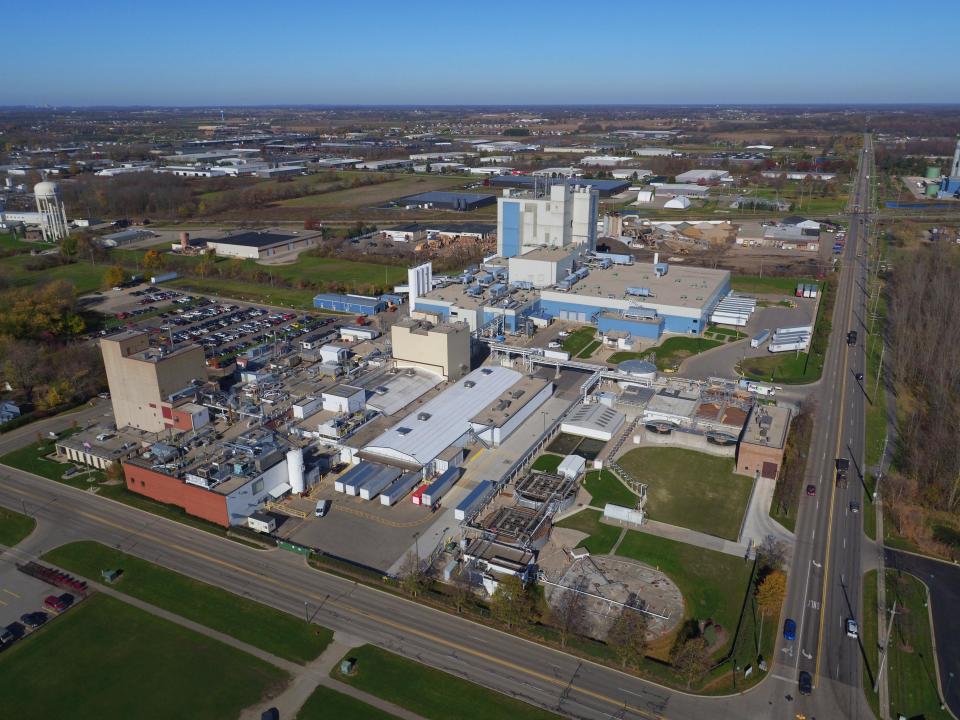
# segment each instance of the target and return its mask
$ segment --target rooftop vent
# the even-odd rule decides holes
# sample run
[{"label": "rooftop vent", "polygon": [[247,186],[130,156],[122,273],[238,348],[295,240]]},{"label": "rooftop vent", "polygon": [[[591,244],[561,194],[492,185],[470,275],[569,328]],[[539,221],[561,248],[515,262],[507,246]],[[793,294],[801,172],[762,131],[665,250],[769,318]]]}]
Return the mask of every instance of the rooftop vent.
[{"label": "rooftop vent", "polygon": [[472,380],[468,380],[464,382],[464,387],[467,388],[471,388],[475,387],[476,383],[476,382]]},{"label": "rooftop vent", "polygon": [[396,432],[400,435],[404,436],[412,432],[412,428],[403,427],[399,427]]},{"label": "rooftop vent", "polygon": [[429,420],[432,416],[430,413],[426,412],[421,412],[417,414],[417,419],[421,421],[425,421]]}]

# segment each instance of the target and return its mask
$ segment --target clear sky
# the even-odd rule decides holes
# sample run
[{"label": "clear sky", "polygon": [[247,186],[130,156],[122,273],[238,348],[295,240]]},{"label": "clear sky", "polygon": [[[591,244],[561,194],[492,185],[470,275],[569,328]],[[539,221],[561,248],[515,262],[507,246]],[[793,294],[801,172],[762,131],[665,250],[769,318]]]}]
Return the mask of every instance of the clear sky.
[{"label": "clear sky", "polygon": [[929,3],[850,0],[726,0],[626,0],[610,3],[558,0],[473,1],[288,0],[283,2],[236,0],[54,0],[7,2],[0,4],[4,62],[0,67],[0,105],[36,104],[69,105],[415,104],[764,103],[960,102],[960,72],[956,55],[948,55],[960,30],[960,5],[954,2]]}]

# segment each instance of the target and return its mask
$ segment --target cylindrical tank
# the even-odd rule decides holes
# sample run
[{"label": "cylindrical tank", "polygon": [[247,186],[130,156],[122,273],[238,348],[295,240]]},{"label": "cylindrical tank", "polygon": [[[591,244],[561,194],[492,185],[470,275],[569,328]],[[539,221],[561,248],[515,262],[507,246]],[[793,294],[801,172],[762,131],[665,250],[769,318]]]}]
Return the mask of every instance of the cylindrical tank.
[{"label": "cylindrical tank", "polygon": [[189,232],[180,232],[180,243],[183,248],[188,247],[190,242],[190,236]]},{"label": "cylindrical tank", "polygon": [[941,175],[941,171],[940,167],[936,166],[928,166],[925,175],[926,179],[938,179]]},{"label": "cylindrical tank", "polygon": [[288,451],[287,456],[288,481],[294,494],[302,494],[305,490],[303,452],[301,448],[294,448]]},{"label": "cylindrical tank", "polygon": [[939,184],[928,184],[925,190],[925,194],[927,197],[936,198],[939,192]]},{"label": "cylindrical tank", "polygon": [[618,371],[626,373],[635,378],[647,380],[655,380],[657,373],[656,365],[646,361],[634,359],[621,362],[617,367]]},{"label": "cylindrical tank", "polygon": [[34,185],[34,195],[38,198],[50,198],[48,199],[58,198],[59,194],[59,188],[56,183],[48,181],[43,181]]}]

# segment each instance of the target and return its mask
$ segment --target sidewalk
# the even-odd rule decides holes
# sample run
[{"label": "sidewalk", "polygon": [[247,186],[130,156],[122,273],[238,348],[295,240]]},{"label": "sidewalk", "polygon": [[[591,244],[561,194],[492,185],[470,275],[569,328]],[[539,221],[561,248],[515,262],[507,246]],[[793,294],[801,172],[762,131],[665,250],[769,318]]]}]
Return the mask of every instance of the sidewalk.
[{"label": "sidewalk", "polygon": [[[626,526],[619,523],[601,519],[604,524],[625,528],[677,541],[742,558],[746,556],[748,549],[746,544],[731,541],[684,528],[652,520],[645,519],[640,526]],[[597,509],[602,512],[602,508],[591,508]]]},{"label": "sidewalk", "polygon": [[323,686],[346,695],[404,720],[424,720],[418,715],[386,701],[331,678],[329,673],[349,650],[363,643],[356,639],[337,632],[332,642],[317,659],[306,665],[297,664],[171,612],[98,583],[89,583],[91,588],[159,617],[216,640],[262,660],[286,671],[291,677],[290,681],[280,694],[263,700],[255,706],[245,709],[240,716],[240,720],[259,720],[263,711],[273,707],[277,708],[283,720],[293,720],[317,686]]}]

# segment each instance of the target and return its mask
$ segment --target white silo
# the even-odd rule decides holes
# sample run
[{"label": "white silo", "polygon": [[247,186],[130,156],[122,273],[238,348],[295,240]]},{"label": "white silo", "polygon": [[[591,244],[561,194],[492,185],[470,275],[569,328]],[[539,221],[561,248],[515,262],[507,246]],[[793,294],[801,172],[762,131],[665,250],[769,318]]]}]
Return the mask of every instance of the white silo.
[{"label": "white silo", "polygon": [[302,448],[293,448],[287,452],[286,459],[287,459],[288,481],[294,494],[302,494],[305,490],[304,468],[303,453]]},{"label": "white silo", "polygon": [[65,238],[68,233],[68,228],[64,205],[60,193],[59,187],[55,182],[43,181],[34,186],[34,193],[38,211],[41,216],[41,228],[44,240],[48,242],[57,242]]}]

